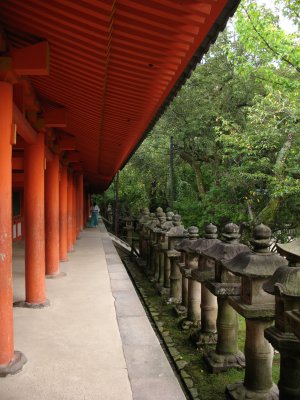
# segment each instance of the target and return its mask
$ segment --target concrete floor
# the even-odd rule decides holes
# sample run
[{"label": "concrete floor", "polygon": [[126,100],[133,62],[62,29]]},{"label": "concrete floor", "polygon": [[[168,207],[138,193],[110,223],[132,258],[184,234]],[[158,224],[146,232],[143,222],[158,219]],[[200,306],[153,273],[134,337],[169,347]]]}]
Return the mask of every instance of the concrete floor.
[{"label": "concrete floor", "polygon": [[[160,400],[184,400],[185,397],[152,329],[125,269],[103,225],[98,229],[86,229],[76,243],[75,252],[69,255],[69,261],[61,264],[61,270],[67,273],[66,277],[53,280],[46,280],[47,296],[51,303],[50,307],[43,309],[14,308],[15,349],[23,352],[29,360],[22,371],[16,375],[0,379],[0,400]],[[14,247],[14,301],[24,300],[24,245],[18,242]]]}]

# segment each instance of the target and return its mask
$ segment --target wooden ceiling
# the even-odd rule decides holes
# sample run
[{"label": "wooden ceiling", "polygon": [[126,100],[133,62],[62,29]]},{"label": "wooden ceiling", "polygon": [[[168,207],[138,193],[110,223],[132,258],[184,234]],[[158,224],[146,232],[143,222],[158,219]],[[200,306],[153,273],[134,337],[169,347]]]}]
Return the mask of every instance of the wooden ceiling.
[{"label": "wooden ceiling", "polygon": [[31,76],[30,80],[38,96],[49,104],[58,104],[67,109],[67,125],[63,131],[75,136],[78,150],[83,164],[85,178],[99,191],[106,189],[116,172],[123,166],[169,102],[214,40],[238,5],[239,0],[53,0],[49,1],[35,0],[8,0],[0,2],[0,23],[3,27],[11,50],[37,43],[47,41],[50,48],[50,73],[46,76]]}]

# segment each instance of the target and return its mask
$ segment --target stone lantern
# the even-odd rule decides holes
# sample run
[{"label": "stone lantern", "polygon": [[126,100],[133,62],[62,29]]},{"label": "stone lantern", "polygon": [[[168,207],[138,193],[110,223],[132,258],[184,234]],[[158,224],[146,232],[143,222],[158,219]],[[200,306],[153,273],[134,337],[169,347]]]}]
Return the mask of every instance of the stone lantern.
[{"label": "stone lantern", "polygon": [[198,346],[209,344],[215,344],[217,340],[217,329],[216,325],[217,311],[217,299],[207,288],[204,284],[205,281],[214,279],[215,275],[215,261],[212,259],[204,256],[202,252],[220,242],[217,238],[217,226],[210,224],[205,227],[205,234],[203,239],[196,241],[195,250],[198,255],[198,268],[191,271],[192,280],[193,279],[201,284],[201,329],[193,333],[192,338]]},{"label": "stone lantern", "polygon": [[163,227],[165,226],[167,221],[165,213],[161,213],[163,214],[159,217],[159,222],[157,234],[158,236],[158,244],[157,248],[158,258],[158,278],[157,280],[159,289],[162,289],[164,278],[164,251],[167,249],[165,241],[165,232]]},{"label": "stone lantern", "polygon": [[137,231],[139,235],[139,257],[137,260],[138,265],[141,267],[145,267],[146,265],[145,256],[146,258],[145,249],[145,237],[144,239],[145,231],[145,227],[148,222],[149,222],[150,218],[150,214],[149,209],[145,207],[145,208],[142,209],[142,213],[140,218],[138,222]]},{"label": "stone lantern", "polygon": [[173,218],[174,227],[170,229],[167,233],[168,243],[168,250],[165,254],[165,282],[166,287],[170,284],[170,294],[169,303],[180,303],[181,301],[182,286],[181,283],[181,275],[179,267],[178,262],[183,262],[183,255],[184,254],[174,249],[187,237],[187,232],[181,224],[181,218],[179,215],[175,215]]},{"label": "stone lantern", "polygon": [[298,338],[300,341],[300,310],[296,310],[292,311],[287,311],[286,313],[286,317],[291,329],[292,329],[293,332]]},{"label": "stone lantern", "polygon": [[108,204],[107,209],[107,219],[110,225],[112,225],[113,221],[113,214],[112,205],[110,204]]},{"label": "stone lantern", "polygon": [[280,254],[285,255],[289,262],[289,266],[283,266],[277,269],[271,278],[262,286],[266,292],[275,296],[275,326],[270,327],[265,330],[265,337],[272,345],[276,349],[280,352],[280,376],[278,385],[279,391],[279,400],[300,400],[300,341],[293,332],[293,327],[290,326],[287,311],[300,310],[300,241],[299,239],[287,244],[277,244],[277,249]]},{"label": "stone lantern", "polygon": [[238,316],[235,310],[228,304],[228,296],[233,295],[239,295],[241,283],[239,278],[224,268],[222,262],[231,259],[241,252],[249,252],[249,248],[245,245],[239,243],[239,227],[232,223],[230,223],[225,226],[223,234],[223,241],[216,244],[201,253],[206,257],[215,260],[215,276],[214,280],[209,280],[205,282],[206,287],[217,297],[218,304],[217,331],[218,335],[216,349],[207,353],[204,357],[208,364],[210,371],[214,373],[224,371],[226,371],[231,368],[241,368],[245,366],[245,359],[243,354],[238,348]]},{"label": "stone lantern", "polygon": [[[180,247],[180,251],[184,253],[184,264],[179,264],[179,268],[182,276],[182,299],[181,306],[177,307],[179,314],[185,313],[188,309],[188,280],[191,275],[191,269],[197,268],[198,264],[198,257],[196,257],[194,253],[190,252],[190,248],[191,242],[197,240],[199,235],[199,231],[197,227],[192,226],[188,228],[188,238],[180,243],[176,248],[178,250]],[[200,311],[200,304],[199,309]]]},{"label": "stone lantern", "polygon": [[143,238],[144,233],[143,228],[144,230],[144,224],[148,222],[149,220],[149,215],[150,213],[148,208],[146,207],[142,209],[142,214],[140,219],[139,220],[138,228],[139,236],[139,253],[141,258],[144,258],[145,254],[144,253],[144,236]]},{"label": "stone lantern", "polygon": [[279,266],[287,265],[286,260],[281,256],[269,251],[271,232],[270,228],[262,224],[256,226],[253,232],[253,239],[251,242],[254,250],[247,253],[241,253],[232,259],[221,263],[230,271],[236,275],[241,277],[242,281],[241,292],[239,297],[229,297],[229,303],[234,309],[246,319],[245,359],[246,363],[244,382],[240,382],[233,384],[227,386],[226,393],[228,399],[236,400],[249,398],[259,400],[265,400],[278,399],[278,390],[276,385],[272,381],[272,370],[273,350],[271,346],[264,337],[264,330],[271,326],[275,311],[275,304],[274,297],[267,293],[263,289],[263,285],[270,276],[272,276]]},{"label": "stone lantern", "polygon": [[124,230],[126,233],[126,238],[127,242],[130,246],[131,248],[132,244],[132,241],[134,228],[133,223],[134,221],[132,217],[130,216],[124,218],[125,225]]},{"label": "stone lantern", "polygon": [[162,220],[165,222],[165,214],[162,209],[163,208],[159,207],[156,210],[156,216],[158,220],[158,222],[152,229],[153,234],[152,249],[153,277],[153,281],[158,281],[159,277],[159,270],[160,258],[159,251],[161,235],[161,229],[160,224]]},{"label": "stone lantern", "polygon": [[154,251],[154,246],[156,243],[156,234],[155,229],[159,223],[159,219],[157,217],[155,213],[154,212],[154,216],[147,226],[148,236],[148,251],[149,265],[148,263],[149,271],[149,275],[152,276],[154,275],[154,266],[155,262],[154,257],[155,256]]},{"label": "stone lantern", "polygon": [[[156,217],[154,213],[150,213],[149,215],[149,219],[144,225],[144,231],[145,251],[145,262],[146,272],[148,273],[150,268],[151,262],[151,228],[153,224],[156,219]],[[157,221],[155,223],[158,223],[158,219]]]},{"label": "stone lantern", "polygon": [[159,284],[158,286],[161,293],[164,294],[168,294],[170,286],[170,269],[169,265],[170,265],[169,261],[166,256],[166,252],[168,251],[168,237],[167,235],[170,229],[174,228],[174,224],[173,220],[174,212],[166,212],[166,222],[161,224],[161,228],[160,253],[160,265]]}]

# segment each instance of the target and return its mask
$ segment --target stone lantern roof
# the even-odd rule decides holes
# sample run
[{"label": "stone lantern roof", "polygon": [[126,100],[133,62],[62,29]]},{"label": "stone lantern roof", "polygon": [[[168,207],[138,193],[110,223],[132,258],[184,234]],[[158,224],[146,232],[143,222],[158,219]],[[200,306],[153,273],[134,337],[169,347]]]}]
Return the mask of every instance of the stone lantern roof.
[{"label": "stone lantern roof", "polygon": [[297,239],[293,241],[285,244],[283,244],[277,243],[276,246],[277,250],[281,255],[286,257],[289,261],[290,266],[300,266],[300,239]]},{"label": "stone lantern roof", "polygon": [[172,221],[173,220],[168,219],[168,216],[166,222],[161,225],[163,226],[161,226],[164,231],[169,231],[172,227],[173,229],[174,225]]},{"label": "stone lantern roof", "polygon": [[176,244],[175,248],[176,250],[181,252],[182,250],[183,252],[186,247],[187,247],[189,240],[187,237],[188,235],[187,230],[185,236],[186,238],[182,240],[178,243]]},{"label": "stone lantern roof", "polygon": [[181,226],[182,224],[181,217],[182,216],[178,214],[174,214],[172,218],[174,226]]},{"label": "stone lantern roof", "polygon": [[188,229],[185,236],[188,236],[188,238],[184,239],[178,243],[175,247],[176,250],[183,252],[189,252],[189,248],[191,241],[191,240],[195,240],[198,236],[198,232],[199,232],[198,228],[194,226],[192,226],[188,228]]},{"label": "stone lantern roof", "polygon": [[300,268],[292,267],[279,267],[275,272],[271,278],[263,285],[264,290],[268,293],[273,295],[277,294],[282,295],[294,297],[300,297]]},{"label": "stone lantern roof", "polygon": [[176,226],[172,228],[167,232],[167,236],[170,237],[179,238],[183,237],[187,237],[188,235],[187,230],[183,227],[185,226]]},{"label": "stone lantern roof", "polygon": [[217,227],[214,225],[210,223],[205,228],[205,232],[204,237],[199,239],[195,241],[190,244],[190,249],[194,252],[200,255],[205,250],[211,247],[215,244],[220,242],[220,241],[217,237]]},{"label": "stone lantern roof", "polygon": [[244,252],[237,255],[233,258],[222,261],[222,263],[228,270],[236,275],[254,278],[267,278],[271,276],[279,266],[287,265],[287,261],[282,257],[269,251],[269,248],[271,236],[271,229],[265,225],[261,224],[256,226],[253,232],[254,239],[251,242],[254,248],[252,251]]},{"label": "stone lantern roof", "polygon": [[277,248],[280,253],[286,257],[289,262],[289,266],[282,266],[276,270],[272,277],[270,277],[263,287],[266,292],[274,295],[276,294],[289,296],[294,297],[300,297],[300,267],[297,266],[300,265],[300,240],[298,239],[294,241],[286,244],[277,244]]},{"label": "stone lantern roof", "polygon": [[143,208],[142,210],[142,214],[140,220],[139,218],[139,223],[142,224],[146,223],[149,219],[150,217],[150,213],[148,208]]},{"label": "stone lantern roof", "polygon": [[224,238],[222,242],[218,242],[211,247],[207,249],[202,251],[202,254],[213,259],[217,261],[225,260],[229,260],[236,256],[239,253],[248,251],[249,253],[249,248],[245,245],[238,242],[240,236],[239,232],[239,228],[236,224],[230,223],[224,227],[224,231],[222,234],[223,238]]},{"label": "stone lantern roof", "polygon": [[166,214],[167,221],[172,221],[173,219],[174,213],[172,211],[168,211]]}]

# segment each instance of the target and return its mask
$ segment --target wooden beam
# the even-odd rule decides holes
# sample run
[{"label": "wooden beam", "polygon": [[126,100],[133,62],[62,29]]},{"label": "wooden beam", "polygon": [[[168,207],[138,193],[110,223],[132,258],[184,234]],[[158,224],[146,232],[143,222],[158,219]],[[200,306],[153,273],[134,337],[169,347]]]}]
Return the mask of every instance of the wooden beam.
[{"label": "wooden beam", "polygon": [[24,173],[13,173],[12,176],[12,186],[15,187],[22,187],[24,184]]},{"label": "wooden beam", "polygon": [[13,85],[13,98],[14,102],[18,108],[23,114],[25,111],[24,92],[23,85],[20,83]]},{"label": "wooden beam", "polygon": [[36,133],[36,132],[31,126],[24,116],[15,104],[13,106],[13,121],[17,126],[17,132],[26,142],[30,144],[35,143],[37,134]]},{"label": "wooden beam", "polygon": [[12,169],[15,170],[24,170],[24,157],[22,156],[13,156],[12,159]]},{"label": "wooden beam", "polygon": [[72,164],[72,167],[74,171],[79,172],[83,172],[83,167],[82,163],[75,163],[77,164]]},{"label": "wooden beam", "polygon": [[67,125],[67,109],[65,108],[56,108],[52,109],[46,109],[44,113],[45,125],[50,128],[50,127],[65,128]]},{"label": "wooden beam", "polygon": [[81,156],[79,152],[67,152],[66,159],[68,163],[77,163],[81,161]]},{"label": "wooden beam", "polygon": [[56,145],[57,145],[60,151],[72,151],[76,150],[76,138],[64,132],[58,132],[57,135]]},{"label": "wooden beam", "polygon": [[9,53],[12,59],[12,66],[15,72],[19,75],[23,75],[30,76],[28,75],[42,76],[49,75],[49,61],[50,55],[48,42],[44,41],[36,44],[21,48],[13,50]]},{"label": "wooden beam", "polygon": [[45,155],[47,162],[51,162],[53,159],[53,154],[51,150],[47,147],[45,147]]}]

